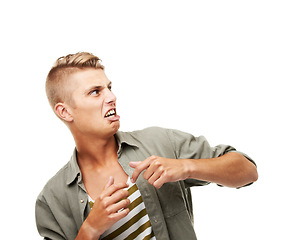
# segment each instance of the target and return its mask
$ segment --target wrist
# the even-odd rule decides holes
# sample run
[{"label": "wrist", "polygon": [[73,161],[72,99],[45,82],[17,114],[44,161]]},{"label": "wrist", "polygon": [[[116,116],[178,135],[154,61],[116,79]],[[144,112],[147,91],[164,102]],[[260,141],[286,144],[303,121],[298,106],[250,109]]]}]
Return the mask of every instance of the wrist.
[{"label": "wrist", "polygon": [[100,236],[101,235],[97,233],[94,228],[91,227],[89,223],[85,220],[82,225],[80,229],[76,239],[74,240],[98,240],[98,239]]},{"label": "wrist", "polygon": [[184,171],[185,179],[189,178],[193,178],[196,167],[195,166],[195,160],[193,159],[184,159]]}]

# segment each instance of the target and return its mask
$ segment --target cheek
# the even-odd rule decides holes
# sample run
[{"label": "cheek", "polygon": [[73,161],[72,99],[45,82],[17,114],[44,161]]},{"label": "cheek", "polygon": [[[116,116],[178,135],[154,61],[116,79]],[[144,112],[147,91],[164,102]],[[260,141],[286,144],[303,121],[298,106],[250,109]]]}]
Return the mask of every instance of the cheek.
[{"label": "cheek", "polygon": [[104,117],[102,115],[101,108],[93,107],[89,108],[89,107],[80,107],[74,110],[74,116],[73,116],[76,123],[80,123],[88,125],[97,124],[98,122],[102,122],[104,119]]}]

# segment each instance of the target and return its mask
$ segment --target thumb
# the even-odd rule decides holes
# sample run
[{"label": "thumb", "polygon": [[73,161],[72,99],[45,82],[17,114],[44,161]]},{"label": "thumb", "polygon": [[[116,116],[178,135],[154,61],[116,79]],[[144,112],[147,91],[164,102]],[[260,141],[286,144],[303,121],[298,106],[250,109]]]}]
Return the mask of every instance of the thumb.
[{"label": "thumb", "polygon": [[141,162],[142,161],[131,161],[130,163],[129,161],[129,166],[133,168],[137,167]]}]

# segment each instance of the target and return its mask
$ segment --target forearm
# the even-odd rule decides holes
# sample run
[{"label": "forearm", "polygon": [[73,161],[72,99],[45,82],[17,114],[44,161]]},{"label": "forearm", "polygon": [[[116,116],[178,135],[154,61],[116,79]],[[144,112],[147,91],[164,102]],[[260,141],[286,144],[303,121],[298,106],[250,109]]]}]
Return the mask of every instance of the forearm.
[{"label": "forearm", "polygon": [[208,159],[186,159],[187,166],[188,172],[188,177],[191,178],[207,181],[216,183],[224,186],[238,188],[257,180],[258,176],[257,170],[255,165],[247,159],[241,154],[236,152],[230,152],[220,157]]}]

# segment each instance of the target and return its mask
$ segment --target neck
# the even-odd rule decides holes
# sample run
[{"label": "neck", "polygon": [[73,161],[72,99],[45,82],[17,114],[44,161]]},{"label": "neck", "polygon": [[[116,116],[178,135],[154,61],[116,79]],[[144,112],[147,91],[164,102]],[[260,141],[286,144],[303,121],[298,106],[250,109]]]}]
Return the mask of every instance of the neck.
[{"label": "neck", "polygon": [[81,138],[75,139],[78,159],[78,162],[81,168],[86,167],[101,166],[105,166],[117,160],[117,154],[118,146],[114,134],[110,137],[105,139],[90,138],[92,139],[85,138]]}]

